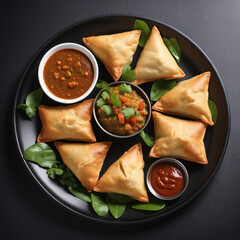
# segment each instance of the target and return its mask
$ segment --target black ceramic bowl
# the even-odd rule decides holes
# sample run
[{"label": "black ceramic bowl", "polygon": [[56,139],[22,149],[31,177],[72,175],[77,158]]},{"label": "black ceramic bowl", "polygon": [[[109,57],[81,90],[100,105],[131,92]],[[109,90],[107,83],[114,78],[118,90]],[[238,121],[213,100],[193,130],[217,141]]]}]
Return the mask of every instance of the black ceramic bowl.
[{"label": "black ceramic bowl", "polygon": [[134,133],[129,135],[118,135],[108,131],[102,126],[98,119],[96,111],[97,105],[97,101],[100,97],[103,91],[106,91],[103,89],[100,91],[99,92],[96,97],[93,106],[93,113],[95,120],[97,124],[104,132],[113,137],[120,138],[127,138],[132,137],[140,133],[147,125],[148,124],[151,117],[151,104],[149,99],[146,93],[138,86],[132,83],[123,81],[117,81],[119,82],[114,82],[109,84],[109,86],[117,86],[121,84],[126,84],[131,85],[132,89],[133,89],[144,99],[146,104],[147,104],[148,115],[144,126],[141,129]]}]

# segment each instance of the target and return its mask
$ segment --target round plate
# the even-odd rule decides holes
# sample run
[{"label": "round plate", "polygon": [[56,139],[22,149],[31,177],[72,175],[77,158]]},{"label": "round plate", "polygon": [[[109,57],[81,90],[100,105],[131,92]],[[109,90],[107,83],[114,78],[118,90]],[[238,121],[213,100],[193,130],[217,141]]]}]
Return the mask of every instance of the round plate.
[{"label": "round plate", "polygon": [[[210,60],[202,50],[191,40],[177,30],[165,24],[149,19],[132,16],[105,16],[87,20],[73,25],[58,34],[51,39],[37,52],[28,66],[23,76],[16,94],[13,117],[14,117],[14,126],[16,139],[21,156],[28,169],[32,175],[46,192],[59,203],[70,210],[84,217],[96,220],[109,222],[136,223],[151,220],[165,216],[182,207],[196,196],[209,182],[218,168],[223,158],[228,140],[230,125],[230,113],[227,99],[223,84],[216,69]],[[16,105],[24,102],[28,93],[39,87],[37,72],[40,61],[43,56],[51,47],[64,42],[75,42],[83,45],[82,37],[95,35],[112,34],[132,30],[133,28],[135,19],[141,19],[147,22],[151,29],[155,24],[159,29],[163,37],[169,38],[173,37],[177,39],[181,48],[182,56],[180,66],[186,74],[185,80],[206,71],[211,71],[211,78],[209,90],[211,100],[214,101],[218,109],[218,115],[217,124],[213,127],[208,127],[204,141],[205,143],[208,160],[208,165],[202,165],[185,161],[181,161],[185,166],[189,173],[189,183],[188,187],[182,196],[174,201],[166,202],[166,206],[163,210],[155,212],[146,212],[134,210],[128,207],[122,216],[117,221],[109,214],[104,217],[98,217],[96,213],[92,210],[90,204],[86,203],[70,194],[58,183],[47,177],[46,170],[33,163],[24,160],[23,155],[24,150],[36,142],[36,139],[41,129],[41,122],[37,115],[29,122],[20,111],[16,111]],[[124,139],[115,139],[103,133],[93,120],[93,128],[98,141],[114,141],[111,147],[106,158],[101,174],[128,149],[135,144],[142,141],[139,135],[131,138],[131,141]],[[99,66],[99,78],[111,82],[113,81],[102,63],[98,60]],[[149,150],[151,149],[142,143],[145,162],[145,172],[154,160],[148,157]],[[142,49],[138,47],[131,65],[134,69],[137,60]],[[41,104],[50,105],[58,105],[45,95]],[[153,136],[154,134],[153,121],[151,120],[145,131]],[[141,86],[149,96],[152,83],[146,83]],[[99,90],[96,88],[88,98],[94,98]]]}]

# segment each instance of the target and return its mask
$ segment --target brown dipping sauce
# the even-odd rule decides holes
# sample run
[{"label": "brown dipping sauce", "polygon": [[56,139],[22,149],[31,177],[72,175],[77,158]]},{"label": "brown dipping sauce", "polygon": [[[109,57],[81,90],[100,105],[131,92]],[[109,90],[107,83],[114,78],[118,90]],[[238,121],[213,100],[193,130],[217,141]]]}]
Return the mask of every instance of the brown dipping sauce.
[{"label": "brown dipping sauce", "polygon": [[55,53],[49,58],[44,67],[43,75],[45,83],[51,93],[60,98],[67,99],[74,99],[79,97],[83,95],[90,87],[93,81],[94,72],[92,64],[86,55],[81,52],[77,50],[71,49],[64,49]]},{"label": "brown dipping sauce", "polygon": [[176,195],[181,192],[182,189],[184,184],[184,180],[182,172],[179,169],[175,164],[167,163],[161,163],[157,165],[156,165],[154,169],[153,169],[150,177],[150,181],[153,189],[160,195],[166,197],[171,197]]}]

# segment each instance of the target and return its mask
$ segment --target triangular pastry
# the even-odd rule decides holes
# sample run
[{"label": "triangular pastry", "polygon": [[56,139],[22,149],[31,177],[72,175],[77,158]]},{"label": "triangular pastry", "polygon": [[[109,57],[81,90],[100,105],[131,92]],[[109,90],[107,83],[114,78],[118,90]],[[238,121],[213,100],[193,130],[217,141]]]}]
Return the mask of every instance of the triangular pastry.
[{"label": "triangular pastry", "polygon": [[186,75],[183,71],[178,65],[166,46],[165,45],[158,29],[155,25],[152,29],[150,36],[138,60],[135,70],[136,75],[135,79],[132,83],[136,84],[136,85],[161,79],[165,79],[165,80],[182,78]]},{"label": "triangular pastry", "polygon": [[58,140],[62,139],[82,141],[89,142],[97,142],[91,125],[92,112],[93,104],[94,99],[90,99],[81,103],[65,106],[48,106],[42,105],[38,106],[38,110],[39,114],[42,124],[42,129],[37,139],[37,142],[46,142]]},{"label": "triangular pastry", "polygon": [[205,135],[206,129],[206,125],[200,121],[189,120],[185,120],[163,115],[163,114],[154,111],[152,112],[154,123],[155,139],[155,143],[150,152],[149,156],[156,158],[169,157],[178,158],[202,164],[206,164],[208,163],[204,144],[203,140]]},{"label": "triangular pastry", "polygon": [[144,202],[148,202],[148,197],[145,185],[143,167],[144,169],[144,162],[142,153],[141,142],[132,147],[127,151],[115,162],[110,166],[104,174],[99,180],[93,190],[99,192],[103,192],[118,193],[127,195],[137,200]]},{"label": "triangular pastry", "polygon": [[111,75],[113,77],[114,81],[118,81],[122,74],[122,70],[124,65],[131,63],[134,54],[137,48],[139,39],[142,30],[132,30],[134,31],[129,31],[121,33],[106,35],[95,36],[87,37],[83,38],[83,41],[88,48],[102,61],[108,71]]},{"label": "triangular pastry", "polygon": [[79,180],[86,189],[87,189],[90,193],[96,184],[104,161],[108,151],[111,145],[111,142],[84,143],[74,143],[56,142],[54,143],[60,154],[64,163],[73,173]]},{"label": "triangular pastry", "polygon": [[209,81],[211,73],[210,72],[206,72],[187,80],[178,83],[174,88],[165,94],[153,105],[153,109],[158,111],[176,115],[178,115],[200,120],[209,125],[214,125],[211,114],[208,104],[208,91]]}]

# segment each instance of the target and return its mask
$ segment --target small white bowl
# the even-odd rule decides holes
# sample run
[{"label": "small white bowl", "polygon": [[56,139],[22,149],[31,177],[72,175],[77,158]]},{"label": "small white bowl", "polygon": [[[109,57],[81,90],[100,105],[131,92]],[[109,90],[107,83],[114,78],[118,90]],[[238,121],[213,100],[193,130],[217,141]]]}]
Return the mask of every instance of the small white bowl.
[{"label": "small white bowl", "polygon": [[[97,62],[93,54],[85,47],[79,44],[68,42],[67,43],[63,43],[55,46],[48,51],[43,57],[39,65],[38,72],[38,76],[40,85],[43,90],[48,97],[57,102],[65,104],[70,104],[78,102],[82,100],[88,96],[91,93],[95,86],[97,82],[99,74],[99,71]],[[77,98],[71,99],[63,99],[56,96],[52,93],[49,90],[45,83],[43,75],[44,68],[46,63],[51,56],[55,53],[64,49],[72,49],[80,51],[88,57],[92,64],[94,72],[93,81],[90,87],[84,94]]]}]

